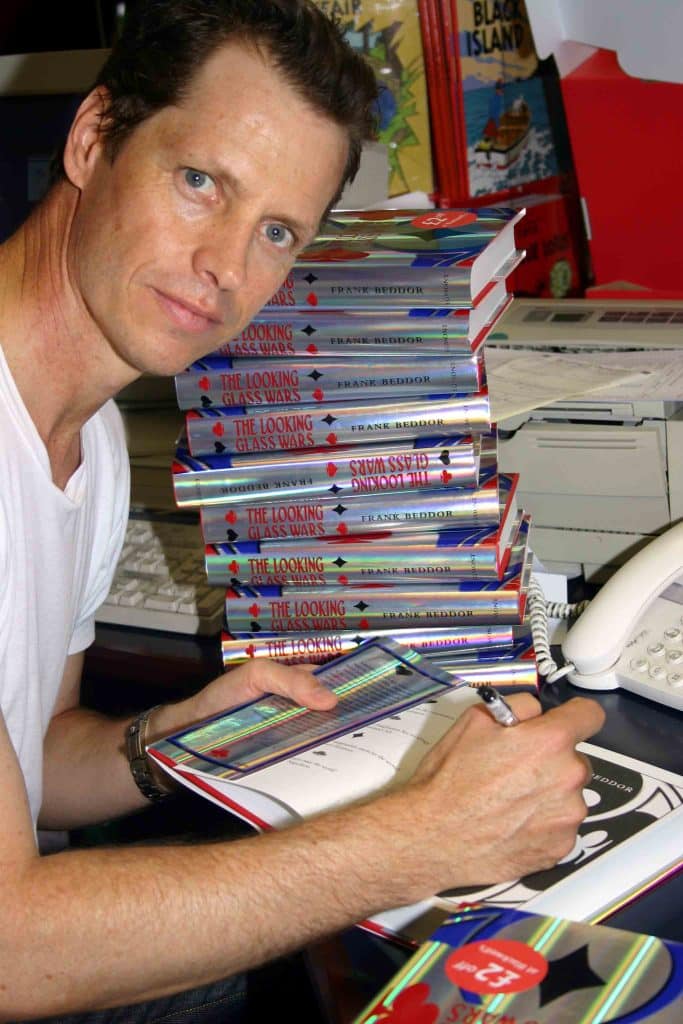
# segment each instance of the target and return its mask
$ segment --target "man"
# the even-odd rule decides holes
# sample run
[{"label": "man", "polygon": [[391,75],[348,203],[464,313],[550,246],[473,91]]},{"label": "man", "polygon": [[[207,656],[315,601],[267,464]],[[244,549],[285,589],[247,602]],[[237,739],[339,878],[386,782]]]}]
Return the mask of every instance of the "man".
[{"label": "man", "polygon": [[[590,701],[576,700],[542,717],[532,697],[514,699],[521,725],[505,730],[478,709],[467,714],[428,757],[406,789],[276,834],[212,844],[66,851],[40,858],[34,828],[71,828],[136,810],[163,785],[147,768],[131,774],[124,738],[130,723],[109,720],[77,706],[83,649],[93,639],[92,613],[107,592],[127,516],[126,454],[112,396],[143,372],[171,375],[243,328],[276,288],[355,168],[373,94],[369,74],[308,0],[167,0],[135,8],[121,44],[74,118],[63,153],[63,174],[23,227],[0,248],[0,389],[2,400],[0,463],[0,567],[7,584],[0,600],[2,831],[0,838],[0,1016],[7,1021],[161,1001],[156,1007],[123,1010],[120,1021],[172,1019],[166,996],[233,978],[227,987],[207,989],[225,1021],[242,1000],[239,974],[390,906],[411,902],[449,886],[493,882],[553,864],[571,848],[585,809],[581,795],[587,768],[574,746],[600,728],[602,712]],[[133,727],[142,743],[269,690],[322,710],[335,702],[304,669],[258,663],[222,676],[193,698],[154,710]]]}]

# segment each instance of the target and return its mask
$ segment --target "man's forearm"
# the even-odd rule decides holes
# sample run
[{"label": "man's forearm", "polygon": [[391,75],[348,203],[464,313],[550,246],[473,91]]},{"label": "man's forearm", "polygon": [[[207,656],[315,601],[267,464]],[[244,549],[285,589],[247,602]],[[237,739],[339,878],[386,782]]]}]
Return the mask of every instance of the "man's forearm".
[{"label": "man's forearm", "polygon": [[[132,717],[115,719],[78,707],[64,711],[52,720],[45,740],[44,785],[43,803],[39,823],[41,828],[54,829],[75,828],[127,814],[148,804],[132,778],[125,749],[125,729]],[[150,734],[150,739],[172,731],[186,722],[188,711],[183,702],[158,708],[154,714],[154,734]]]},{"label": "man's forearm", "polygon": [[[233,974],[343,928],[381,907],[421,894],[412,880],[414,858],[407,847],[406,830],[393,836],[391,859],[381,853],[391,814],[390,801],[320,818],[284,832],[244,840],[195,846],[125,847],[109,850],[74,851],[39,859],[13,879],[6,874],[0,883],[5,925],[0,927],[0,956],[12,969],[6,978],[2,1010],[12,1018],[91,1009],[151,998]],[[29,913],[29,907],[41,906],[41,914]],[[78,963],[78,970],[65,972],[65,967]]]}]

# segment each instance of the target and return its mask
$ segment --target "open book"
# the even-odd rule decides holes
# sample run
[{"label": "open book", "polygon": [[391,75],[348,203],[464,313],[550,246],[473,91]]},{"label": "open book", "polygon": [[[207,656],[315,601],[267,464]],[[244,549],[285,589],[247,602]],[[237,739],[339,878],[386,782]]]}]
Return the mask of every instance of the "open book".
[{"label": "open book", "polygon": [[[309,712],[281,698],[262,699],[154,743],[147,749],[150,756],[181,783],[260,829],[281,828],[321,812],[340,807],[408,780],[427,751],[478,697],[475,690],[446,674],[419,653],[388,641],[372,640],[351,653],[317,668],[315,673],[340,695],[339,707],[331,712]],[[482,899],[498,907],[516,907],[586,921],[597,921],[680,866],[683,823],[683,777],[588,743],[579,745],[593,762],[593,779],[585,794],[590,813],[582,824],[574,850],[555,868],[485,889],[457,889],[408,907],[394,909],[363,923],[366,928],[413,942],[422,941],[456,905]],[[280,715],[285,729],[270,728]]]}]

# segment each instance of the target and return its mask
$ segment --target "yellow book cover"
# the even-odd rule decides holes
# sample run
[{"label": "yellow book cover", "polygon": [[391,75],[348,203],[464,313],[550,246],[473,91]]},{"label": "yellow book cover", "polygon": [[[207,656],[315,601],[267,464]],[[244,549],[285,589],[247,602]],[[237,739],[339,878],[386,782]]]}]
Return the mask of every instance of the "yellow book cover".
[{"label": "yellow book cover", "polygon": [[430,195],[434,189],[427,89],[418,8],[416,0],[315,0],[316,4],[339,24],[350,44],[365,56],[375,71],[379,87],[379,141],[387,146],[390,171],[387,194],[393,196],[420,190]]}]

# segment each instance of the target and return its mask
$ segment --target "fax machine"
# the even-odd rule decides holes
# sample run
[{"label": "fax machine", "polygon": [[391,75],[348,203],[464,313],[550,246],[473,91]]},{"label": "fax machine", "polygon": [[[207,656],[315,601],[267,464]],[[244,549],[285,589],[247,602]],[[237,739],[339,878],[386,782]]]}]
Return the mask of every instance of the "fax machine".
[{"label": "fax machine", "polygon": [[[533,514],[534,552],[547,568],[573,575],[582,573],[590,582],[601,582],[654,535],[683,517],[683,400],[599,400],[594,393],[583,399],[557,402],[499,422],[499,468],[520,473],[520,503]],[[683,303],[577,300],[516,300],[486,344],[557,350],[677,348],[683,353]]]}]

